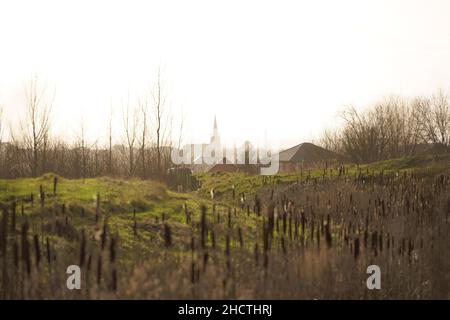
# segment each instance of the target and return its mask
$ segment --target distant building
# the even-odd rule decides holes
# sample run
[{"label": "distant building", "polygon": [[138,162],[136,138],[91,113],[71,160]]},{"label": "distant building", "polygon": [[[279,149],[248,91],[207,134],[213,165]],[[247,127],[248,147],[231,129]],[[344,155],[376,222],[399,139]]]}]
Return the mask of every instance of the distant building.
[{"label": "distant building", "polygon": [[217,122],[216,117],[214,117],[214,121],[213,134],[211,137],[210,142],[211,145],[216,145],[220,146],[221,144],[220,140],[220,136],[218,130]]},{"label": "distant building", "polygon": [[288,149],[284,150],[279,153],[280,172],[289,172],[299,170],[303,167],[323,166],[329,163],[340,159],[341,157],[339,154],[315,145],[311,143],[302,143]]},{"label": "distant building", "polygon": [[[234,147],[228,149],[222,145],[218,128],[216,116],[214,118],[213,131],[209,143],[193,144],[188,144],[183,147],[183,152],[190,150],[190,163],[184,166],[191,168],[194,173],[203,172],[236,172],[257,173],[259,168],[258,150],[255,149],[249,141],[245,141],[243,145],[239,148]],[[206,163],[205,158],[208,152],[212,152],[211,156],[216,157],[220,156],[213,153],[218,150],[222,151],[222,161],[216,161],[216,163],[210,164]]]},{"label": "distant building", "polygon": [[[194,173],[199,172],[208,172],[211,168],[215,166],[214,164],[206,164],[203,160],[203,155],[207,147],[211,147],[219,149],[221,148],[221,141],[218,129],[217,120],[214,116],[213,132],[210,138],[210,143],[191,144],[184,146],[183,149],[190,149],[191,157],[191,163],[189,166],[193,171]],[[225,154],[225,150],[223,150],[224,156]]]}]

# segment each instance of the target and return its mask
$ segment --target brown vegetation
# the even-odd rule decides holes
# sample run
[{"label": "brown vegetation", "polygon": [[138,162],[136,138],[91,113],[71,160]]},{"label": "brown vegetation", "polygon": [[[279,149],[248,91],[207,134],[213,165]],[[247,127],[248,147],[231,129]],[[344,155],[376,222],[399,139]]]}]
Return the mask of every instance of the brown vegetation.
[{"label": "brown vegetation", "polygon": [[445,148],[450,146],[450,98],[441,91],[431,97],[419,97],[411,100],[407,100],[399,97],[389,97],[362,112],[351,106],[347,108],[340,114],[344,123],[342,128],[335,130],[326,130],[322,138],[322,145],[326,148],[342,154],[348,157],[350,161],[358,163],[365,163],[411,155],[415,154],[418,144],[430,144],[441,145]]},{"label": "brown vegetation", "polygon": [[[288,185],[269,185],[245,203],[215,204],[208,208],[203,206],[197,213],[186,205],[179,214],[186,214],[184,222],[177,222],[165,214],[152,225],[137,224],[135,210],[127,235],[157,245],[154,249],[145,253],[138,248],[122,247],[120,236],[108,226],[108,217],[102,214],[94,220],[84,218],[83,226],[96,225],[93,230],[75,226],[72,219],[61,206],[51,210],[45,205],[28,209],[48,222],[43,226],[35,219],[31,224],[26,217],[17,213],[18,203],[13,202],[3,209],[0,237],[2,275],[0,290],[3,298],[154,298],[158,299],[237,298],[314,298],[377,299],[382,298],[449,299],[449,284],[450,178],[447,173],[433,177],[426,173],[399,173],[389,174],[359,171],[355,176],[312,178],[306,177]],[[70,264],[79,264],[82,268],[82,290],[69,291],[65,285],[65,268]],[[365,282],[367,265],[379,264],[382,274],[382,290],[367,290]],[[59,250],[55,235],[66,237],[77,243],[72,250]]]}]

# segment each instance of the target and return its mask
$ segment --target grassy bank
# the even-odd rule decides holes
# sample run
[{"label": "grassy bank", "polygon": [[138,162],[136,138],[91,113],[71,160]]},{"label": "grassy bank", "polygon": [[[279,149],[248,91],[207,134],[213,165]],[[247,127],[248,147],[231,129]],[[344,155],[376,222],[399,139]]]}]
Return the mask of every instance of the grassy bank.
[{"label": "grassy bank", "polygon": [[[315,169],[266,177],[239,173],[207,173],[197,175],[203,185],[197,192],[175,193],[159,182],[135,179],[96,178],[71,180],[49,174],[40,177],[0,181],[0,202],[3,209],[0,232],[0,255],[2,270],[0,287],[3,298],[287,298],[447,298],[448,240],[450,221],[448,214],[450,179],[448,173],[450,163],[447,156],[395,159],[362,166],[348,165],[344,176],[338,176],[336,170]],[[386,291],[368,293],[363,286],[367,264],[378,264],[389,273],[383,276]],[[72,264],[81,265],[83,274],[82,291],[69,291],[65,286],[65,268]]]}]

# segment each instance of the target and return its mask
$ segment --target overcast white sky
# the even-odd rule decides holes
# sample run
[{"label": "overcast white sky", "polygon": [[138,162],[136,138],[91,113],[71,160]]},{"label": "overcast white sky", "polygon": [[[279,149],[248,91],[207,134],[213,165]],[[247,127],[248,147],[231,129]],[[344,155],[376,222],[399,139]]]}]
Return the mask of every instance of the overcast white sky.
[{"label": "overcast white sky", "polygon": [[229,143],[251,140],[259,142],[267,131],[268,140],[287,146],[317,137],[324,127],[335,124],[337,111],[347,104],[365,105],[391,93],[409,96],[433,93],[437,88],[450,89],[450,1],[425,0],[349,1],[243,1],[129,1],[8,1],[0,0],[0,101],[12,123],[24,106],[24,86],[34,73],[56,89],[53,121],[56,133],[71,135],[82,117],[87,121],[87,130],[91,136],[104,135],[109,107],[111,102],[119,114],[121,100],[130,95],[131,99],[144,94],[154,80],[158,65],[162,66],[166,89],[172,111],[178,114],[182,109],[186,119],[186,140],[203,141],[209,139],[214,116],[217,116],[222,139]]}]

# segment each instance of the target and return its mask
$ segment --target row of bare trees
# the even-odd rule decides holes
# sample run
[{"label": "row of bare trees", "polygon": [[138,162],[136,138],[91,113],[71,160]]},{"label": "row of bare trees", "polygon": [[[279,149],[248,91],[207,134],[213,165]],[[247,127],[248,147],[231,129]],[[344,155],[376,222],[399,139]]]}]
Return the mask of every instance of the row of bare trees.
[{"label": "row of bare trees", "polygon": [[[150,178],[161,178],[171,165],[170,156],[172,145],[172,116],[167,105],[159,71],[150,95],[138,99],[136,103],[130,103],[130,98],[122,106],[121,118],[123,127],[114,128],[114,116],[112,107],[109,116],[104,118],[107,123],[106,144],[101,144],[96,140],[92,141],[87,138],[85,123],[82,119],[74,142],[70,143],[52,134],[52,118],[53,96],[49,95],[45,87],[41,86],[37,78],[32,79],[26,89],[26,114],[21,118],[18,126],[10,126],[9,141],[4,141],[3,131],[6,122],[0,107],[0,178],[11,178],[31,176],[35,177],[48,172],[52,172],[68,177],[79,178],[101,176],[116,176]],[[123,140],[115,141],[118,132]]]},{"label": "row of bare trees", "polygon": [[340,115],[344,125],[337,129],[325,131],[322,137],[321,144],[326,148],[344,155],[354,162],[359,163],[369,162],[410,155],[417,153],[421,147],[433,144],[446,148],[450,146],[450,97],[441,90],[430,97],[417,97],[413,99],[406,99],[399,97],[388,97],[363,111],[359,111],[353,106],[347,107]]}]

